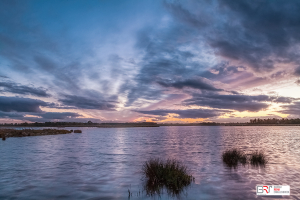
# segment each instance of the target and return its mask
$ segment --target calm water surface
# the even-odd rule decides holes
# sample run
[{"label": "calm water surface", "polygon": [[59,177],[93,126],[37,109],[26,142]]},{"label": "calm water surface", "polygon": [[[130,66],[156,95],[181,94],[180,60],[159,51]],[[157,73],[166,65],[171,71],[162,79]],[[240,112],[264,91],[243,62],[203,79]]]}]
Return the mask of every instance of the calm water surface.
[{"label": "calm water surface", "polygon": [[[181,195],[181,199],[270,199],[255,196],[255,184],[267,184],[278,185],[287,184],[291,186],[291,195],[284,198],[291,199],[300,199],[300,127],[269,127],[218,127],[192,126],[190,127],[164,127],[142,128],[81,128],[83,134],[74,134],[13,138],[9,138],[5,141],[0,141],[0,199],[44,200],[57,199],[88,199],[92,200],[101,199],[128,199],[128,189],[132,190],[133,196],[129,199],[173,199],[164,194],[160,198],[147,197],[142,190],[141,169],[143,162],[151,157],[168,158],[175,158],[186,164],[195,178],[195,182]],[[221,157],[223,151],[235,147],[240,148],[247,152],[251,152],[255,150],[264,150],[270,161],[265,168],[241,167],[235,170],[229,168],[223,165]],[[136,195],[140,190],[142,195]]]}]

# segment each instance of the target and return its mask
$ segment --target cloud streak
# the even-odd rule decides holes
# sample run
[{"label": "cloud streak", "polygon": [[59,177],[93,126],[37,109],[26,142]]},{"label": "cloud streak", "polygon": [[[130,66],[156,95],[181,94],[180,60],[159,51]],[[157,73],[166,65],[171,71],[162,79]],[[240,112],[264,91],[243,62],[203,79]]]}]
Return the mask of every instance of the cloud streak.
[{"label": "cloud streak", "polygon": [[218,89],[211,85],[207,83],[200,79],[186,79],[188,80],[176,81],[170,81],[166,82],[162,81],[158,81],[157,83],[164,87],[171,87],[179,89],[188,88],[198,89],[202,90],[217,91],[223,91],[223,89]]},{"label": "cloud streak", "polygon": [[281,106],[282,109],[283,107],[283,110],[279,112],[286,114],[292,115],[295,116],[300,117],[300,102],[298,101],[296,102],[293,103],[293,104]]},{"label": "cloud streak", "polygon": [[65,97],[64,98],[59,100],[63,105],[68,106],[73,106],[77,108],[86,109],[106,110],[113,110],[116,108],[115,104],[117,103],[114,101],[107,101],[99,99],[98,100],[90,98],[82,97],[83,96],[69,95],[65,95]]},{"label": "cloud streak", "polygon": [[204,93],[202,94],[194,94],[192,98],[184,101],[183,102],[184,105],[188,105],[207,106],[213,108],[224,109],[228,109],[242,112],[244,111],[257,112],[268,108],[271,102],[282,103],[290,103],[295,100],[294,98],[284,97],[273,97],[265,95],[258,95],[254,96],[237,94],[235,95],[226,95],[214,93]]},{"label": "cloud streak", "polygon": [[175,114],[179,115],[178,117],[176,116],[175,118],[206,118],[219,116],[225,113],[224,111],[220,110],[201,109],[196,109],[178,110],[166,110],[160,109],[158,110],[148,110],[150,111],[135,110],[135,112],[136,112],[149,115],[166,116],[170,114]]},{"label": "cloud streak", "polygon": [[12,82],[6,82],[2,81],[1,83],[0,81],[0,87],[2,90],[0,89],[0,91],[7,92],[11,93],[16,94],[30,95],[40,97],[48,97],[50,96],[44,88],[38,88],[22,85],[17,84]]},{"label": "cloud streak", "polygon": [[42,112],[42,111],[40,108],[40,106],[48,106],[52,104],[50,104],[40,100],[27,98],[11,97],[0,96],[0,111],[7,112],[14,112],[12,111],[21,112],[37,112],[35,113]]}]

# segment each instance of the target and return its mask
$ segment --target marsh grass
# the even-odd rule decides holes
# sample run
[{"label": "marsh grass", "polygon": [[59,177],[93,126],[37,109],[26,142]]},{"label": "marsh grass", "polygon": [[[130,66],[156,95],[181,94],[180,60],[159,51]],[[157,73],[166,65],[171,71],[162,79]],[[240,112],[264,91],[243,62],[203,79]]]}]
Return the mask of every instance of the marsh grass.
[{"label": "marsh grass", "polygon": [[160,195],[166,187],[166,190],[169,195],[176,196],[180,195],[181,192],[194,181],[194,177],[187,172],[187,167],[178,161],[174,159],[169,159],[166,161],[159,159],[150,159],[144,163],[142,170],[145,180],[146,178],[145,188],[147,195],[151,196],[155,194]]},{"label": "marsh grass", "polygon": [[254,166],[265,166],[265,165],[268,161],[264,152],[262,151],[256,151],[252,153],[247,156],[243,151],[236,149],[232,149],[230,150],[226,150],[222,155],[223,162],[229,167],[233,167],[235,168],[240,164],[244,165],[244,166],[248,163]]},{"label": "marsh grass", "polygon": [[239,163],[243,164],[244,166],[247,162],[247,157],[245,153],[240,150],[236,149],[231,149],[233,150],[225,150],[227,151],[223,152],[222,157],[223,161],[227,166],[232,167],[237,167]]},{"label": "marsh grass", "polygon": [[265,152],[260,151],[257,151],[253,152],[250,156],[250,161],[251,165],[258,166],[264,166],[268,161],[265,154],[263,153]]}]

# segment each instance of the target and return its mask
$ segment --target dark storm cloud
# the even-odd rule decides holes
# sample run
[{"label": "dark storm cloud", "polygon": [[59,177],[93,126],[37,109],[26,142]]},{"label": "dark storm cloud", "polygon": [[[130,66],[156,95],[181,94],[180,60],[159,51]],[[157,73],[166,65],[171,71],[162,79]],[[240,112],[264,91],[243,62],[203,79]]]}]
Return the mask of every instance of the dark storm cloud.
[{"label": "dark storm cloud", "polygon": [[265,95],[250,96],[246,95],[239,94],[235,95],[225,95],[213,93],[204,93],[202,94],[195,94],[194,93],[193,98],[185,100],[182,104],[189,105],[208,106],[213,108],[226,109],[241,111],[248,111],[255,112],[268,108],[270,102],[283,103],[290,103],[295,100],[294,98],[284,97],[273,97]]},{"label": "dark storm cloud", "polygon": [[[8,92],[16,94],[20,94],[31,95],[41,97],[46,97],[50,96],[44,88],[38,88],[22,85],[17,84],[12,82],[0,82],[0,91]],[[2,91],[1,89],[2,87]]]},{"label": "dark storm cloud", "polygon": [[160,110],[155,110],[145,111],[135,110],[135,112],[150,115],[167,116],[169,114],[178,114],[179,116],[175,118],[206,118],[219,116],[225,113],[224,112],[224,111],[215,110],[205,109],[197,109],[179,110],[162,110],[158,109]]},{"label": "dark storm cloud", "polygon": [[216,54],[234,60],[238,60],[258,71],[268,71],[274,69],[276,63],[299,63],[299,54],[295,48],[300,41],[299,30],[300,32],[300,2],[296,0],[287,1],[283,0],[270,1],[262,0],[253,1],[251,0],[238,1],[226,0],[220,0],[215,3],[208,1],[190,1],[184,6],[178,3],[167,3],[166,6],[176,18],[180,19],[183,23],[199,30],[211,47],[216,50]]},{"label": "dark storm cloud", "polygon": [[294,102],[293,104],[281,106],[281,108],[285,109],[279,112],[286,114],[295,115],[299,117],[300,115],[300,102],[298,101],[299,102]]},{"label": "dark storm cloud", "polygon": [[66,106],[73,106],[77,108],[88,109],[107,110],[113,110],[116,108],[115,103],[117,102],[113,101],[104,101],[106,100],[88,98],[80,96],[72,95],[65,95],[65,98],[58,100]]},{"label": "dark storm cloud", "polygon": [[40,106],[49,106],[50,104],[40,100],[27,98],[12,97],[8,97],[0,96],[0,111],[9,112],[15,111],[18,112],[41,112]]},{"label": "dark storm cloud", "polygon": [[223,91],[222,89],[218,89],[211,85],[207,83],[200,79],[187,79],[187,80],[171,82],[158,81],[159,84],[165,87],[173,87],[178,89],[182,89],[186,87],[203,90],[218,91]]}]

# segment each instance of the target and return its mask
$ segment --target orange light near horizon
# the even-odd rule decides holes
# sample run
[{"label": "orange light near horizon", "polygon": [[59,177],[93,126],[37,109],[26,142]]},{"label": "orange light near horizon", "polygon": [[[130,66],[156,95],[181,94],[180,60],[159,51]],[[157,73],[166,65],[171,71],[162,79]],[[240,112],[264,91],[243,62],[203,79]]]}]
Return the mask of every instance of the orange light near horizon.
[{"label": "orange light near horizon", "polygon": [[[266,111],[251,112],[247,111],[239,112],[238,111],[230,113],[236,117],[241,117],[239,118],[246,117],[258,117],[256,118],[262,117],[266,117],[268,116],[273,117],[274,115],[278,116],[282,118],[286,118],[290,115],[288,114],[283,114],[275,111],[265,110]],[[222,118],[230,118],[227,116],[221,116],[223,117],[219,117]]]},{"label": "orange light near horizon", "polygon": [[27,117],[38,118],[43,118],[40,116],[27,114],[23,117]]},{"label": "orange light near horizon", "polygon": [[170,113],[169,114],[170,115],[166,116],[167,118],[168,119],[160,120],[156,120],[156,118],[154,117],[140,117],[132,121],[137,122],[142,122],[140,121],[146,122],[150,122],[163,123],[168,122],[175,123],[179,122],[190,123],[197,123],[202,122],[206,120],[206,118],[177,118],[178,114]]}]

